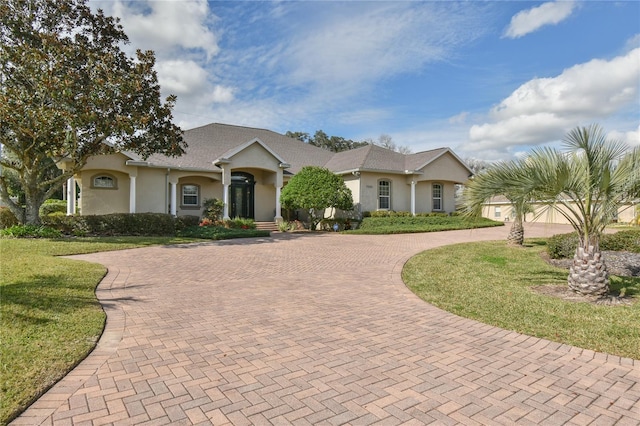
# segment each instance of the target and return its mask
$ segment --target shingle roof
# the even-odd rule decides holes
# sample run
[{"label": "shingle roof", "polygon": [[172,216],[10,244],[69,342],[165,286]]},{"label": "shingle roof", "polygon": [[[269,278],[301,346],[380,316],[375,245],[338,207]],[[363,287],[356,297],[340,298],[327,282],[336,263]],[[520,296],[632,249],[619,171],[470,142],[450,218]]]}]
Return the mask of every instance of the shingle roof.
[{"label": "shingle roof", "polygon": [[406,170],[415,170],[427,164],[448,150],[448,147],[406,155],[375,145],[368,145],[357,149],[336,153],[317,147],[266,129],[253,128],[214,123],[185,131],[183,137],[188,146],[184,155],[174,158],[157,155],[152,156],[147,160],[156,166],[177,167],[216,171],[220,169],[212,163],[248,142],[258,139],[291,166],[287,171],[295,174],[304,166],[312,165],[325,167],[337,173],[358,170],[371,170],[402,173]]}]

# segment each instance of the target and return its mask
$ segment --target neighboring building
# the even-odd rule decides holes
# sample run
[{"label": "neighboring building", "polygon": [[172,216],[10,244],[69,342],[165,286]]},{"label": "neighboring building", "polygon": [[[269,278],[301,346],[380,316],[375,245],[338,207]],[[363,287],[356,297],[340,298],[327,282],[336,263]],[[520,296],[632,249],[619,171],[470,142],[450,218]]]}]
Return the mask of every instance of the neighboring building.
[{"label": "neighboring building", "polygon": [[[280,193],[291,177],[303,167],[309,165],[325,167],[342,177],[352,192],[357,212],[384,210],[408,211],[413,213],[428,212],[451,212],[455,210],[455,184],[464,184],[472,172],[448,147],[406,155],[373,145],[338,153],[328,151],[268,130],[220,124],[210,124],[184,132],[184,138],[188,146],[183,156],[174,158],[156,155],[144,160],[134,154],[126,152],[91,157],[84,168],[72,178],[80,187],[79,210],[84,215],[124,212],[145,212],[168,213],[175,215],[202,215],[202,202],[208,198],[218,198],[225,202],[224,216],[252,218],[258,221],[277,221],[282,219]],[[68,199],[70,213],[75,211],[75,196]]]},{"label": "neighboring building", "polygon": [[[483,206],[482,216],[497,221],[509,221],[515,218],[511,203],[503,196],[496,196]],[[569,221],[559,212],[555,209],[544,205],[541,203],[535,203],[531,205],[533,212],[526,215],[524,220],[527,222],[565,224],[569,224]],[[639,202],[622,205],[618,210],[618,214],[614,221],[620,223],[631,223],[637,215],[636,208]]]}]

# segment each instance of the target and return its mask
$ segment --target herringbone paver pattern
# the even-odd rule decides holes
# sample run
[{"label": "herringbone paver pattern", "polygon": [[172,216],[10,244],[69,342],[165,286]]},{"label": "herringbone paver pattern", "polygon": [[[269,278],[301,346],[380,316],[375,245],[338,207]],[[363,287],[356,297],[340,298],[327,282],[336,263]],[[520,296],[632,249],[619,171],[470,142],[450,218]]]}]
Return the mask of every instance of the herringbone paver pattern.
[{"label": "herringbone paver pattern", "polygon": [[[326,234],[275,234],[273,238],[148,248],[75,257],[105,264],[109,270],[97,293],[108,314],[107,328],[95,352],[23,414],[14,424],[99,425],[113,424],[354,425],[430,424],[505,425],[517,424],[640,425],[640,362],[588,351],[515,333],[454,316],[422,302],[405,288],[399,275],[403,264],[410,256],[424,249],[456,242],[505,238],[507,228],[391,236],[357,236]],[[560,231],[555,226],[529,225],[526,235],[549,235]]]}]

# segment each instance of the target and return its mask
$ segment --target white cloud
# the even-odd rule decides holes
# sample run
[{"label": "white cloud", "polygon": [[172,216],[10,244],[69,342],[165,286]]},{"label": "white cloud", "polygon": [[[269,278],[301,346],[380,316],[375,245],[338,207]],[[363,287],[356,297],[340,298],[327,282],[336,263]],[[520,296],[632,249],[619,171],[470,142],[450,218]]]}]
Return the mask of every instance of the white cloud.
[{"label": "white cloud", "polygon": [[159,82],[162,88],[163,92],[171,93],[179,96],[201,94],[207,85],[207,72],[199,65],[195,62],[190,60],[170,60],[166,61],[161,61],[157,62],[156,67],[158,74]]},{"label": "white cloud", "polygon": [[625,143],[631,147],[640,146],[640,124],[637,129],[628,132],[612,131],[608,133],[607,137],[615,140],[619,140]]},{"label": "white cloud", "polygon": [[569,17],[577,6],[576,1],[562,1],[548,2],[536,7],[522,11],[512,17],[510,24],[505,32],[505,36],[511,38],[517,38],[533,32],[546,25],[555,25]]},{"label": "white cloud", "polygon": [[601,120],[636,103],[640,89],[640,47],[608,61],[598,59],[566,69],[558,76],[551,78],[536,78],[522,85],[492,110],[489,116],[493,122],[472,126],[469,133],[470,142],[466,148],[474,150],[493,149],[503,149],[516,145],[536,145],[560,138],[569,129],[578,125]]},{"label": "white cloud", "polygon": [[219,53],[218,38],[211,29],[210,25],[215,22],[216,18],[210,11],[206,0],[173,0],[153,1],[149,0],[133,1],[106,1],[98,0],[91,3],[96,6],[103,8],[106,14],[120,17],[124,29],[135,47],[145,50],[154,50],[158,55],[175,53],[175,48],[200,51],[206,54],[207,60]]},{"label": "white cloud", "polygon": [[462,124],[466,122],[469,116],[469,112],[460,112],[462,113],[456,115],[449,118],[448,122],[451,124]]}]

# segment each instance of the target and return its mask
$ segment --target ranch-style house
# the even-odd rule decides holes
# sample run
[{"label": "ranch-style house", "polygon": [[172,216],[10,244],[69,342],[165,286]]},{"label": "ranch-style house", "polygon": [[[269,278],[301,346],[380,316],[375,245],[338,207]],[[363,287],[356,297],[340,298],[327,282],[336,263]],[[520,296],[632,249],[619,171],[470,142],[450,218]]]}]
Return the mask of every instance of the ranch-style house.
[{"label": "ranch-style house", "polygon": [[[464,184],[473,173],[450,148],[442,148],[406,155],[373,145],[337,153],[331,152],[269,130],[222,124],[210,124],[183,132],[188,146],[185,154],[176,158],[154,155],[144,160],[129,151],[91,157],[84,168],[67,182],[68,213],[80,212],[84,215],[150,212],[200,216],[203,211],[203,200],[215,197],[224,201],[224,218],[242,217],[267,222],[282,220],[282,208],[279,200],[282,188],[304,166],[322,166],[341,176],[353,195],[355,212],[387,210],[408,211],[413,214],[425,212],[453,212],[455,208],[455,196],[456,184]],[[76,184],[80,195],[76,198]]]}]

